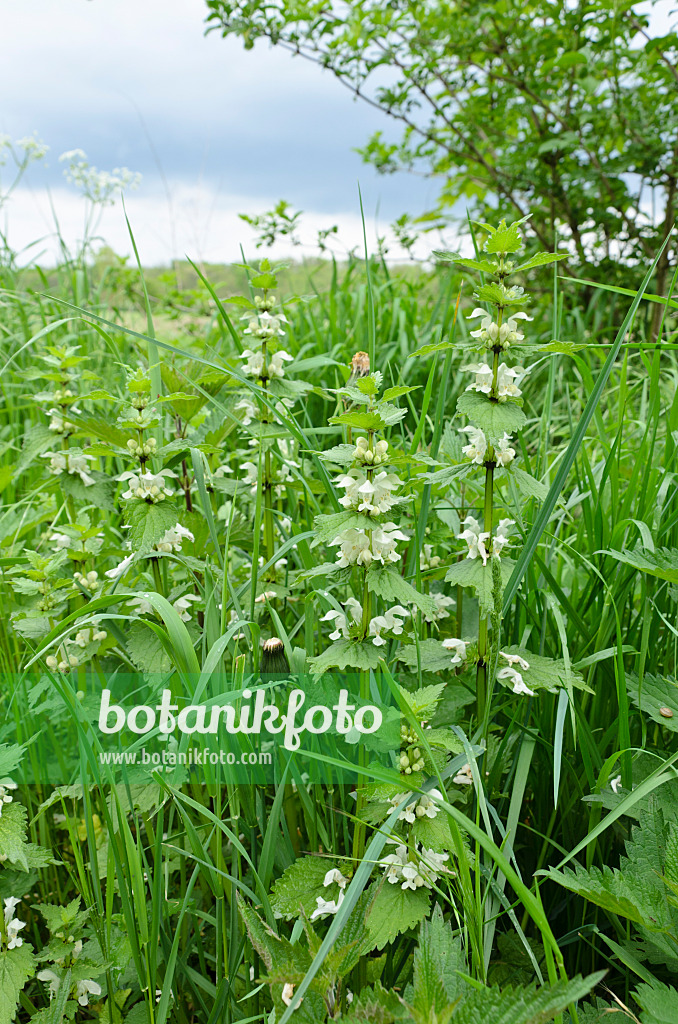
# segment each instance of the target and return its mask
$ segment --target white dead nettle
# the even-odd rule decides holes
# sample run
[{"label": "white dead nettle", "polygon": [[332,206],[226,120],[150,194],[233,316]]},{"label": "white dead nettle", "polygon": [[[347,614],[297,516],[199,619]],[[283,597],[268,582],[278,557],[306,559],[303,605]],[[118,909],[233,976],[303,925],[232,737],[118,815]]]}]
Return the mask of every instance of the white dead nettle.
[{"label": "white dead nettle", "polygon": [[468,763],[463,766],[453,778],[453,783],[460,785],[473,785],[473,776],[471,767]]},{"label": "white dead nettle", "polygon": [[529,663],[519,655],[500,651],[499,656],[505,659],[508,665],[512,667],[518,665],[523,671],[527,671],[530,667]]},{"label": "white dead nettle", "polygon": [[[400,812],[397,820],[403,820],[412,824],[418,819],[425,817],[432,819],[437,816],[439,809],[433,798],[444,800],[444,795],[436,789],[432,789],[429,794],[424,795],[415,803],[411,803]],[[391,798],[389,802],[392,810],[405,798],[407,794],[403,792],[397,794]]]},{"label": "white dead nettle", "polygon": [[468,643],[456,638],[447,638],[442,643],[443,647],[454,652],[451,662],[452,666],[461,664],[467,660],[467,651]]},{"label": "white dead nettle", "polygon": [[501,552],[510,542],[508,532],[515,524],[513,520],[507,518],[500,520],[495,533],[492,538],[492,554],[496,557],[500,557]]},{"label": "white dead nettle", "polygon": [[465,528],[457,537],[457,539],[466,540],[468,547],[468,551],[467,558],[472,559],[481,558],[484,566],[486,565],[489,555],[486,548],[486,543],[489,539],[489,532],[485,532],[481,531],[481,525],[473,516],[469,515],[463,520],[462,524]]},{"label": "white dead nettle", "polygon": [[57,995],[61,984],[61,979],[55,972],[49,969],[44,969],[37,973],[37,978],[38,980],[49,984],[49,997],[50,1001]]},{"label": "white dead nettle", "polygon": [[281,323],[288,323],[287,319],[283,314],[271,315],[268,311],[264,311],[255,316],[250,313],[245,314],[240,318],[248,320],[248,326],[242,333],[261,339],[262,341],[277,337],[284,337],[285,331],[280,327]]},{"label": "white dead nettle", "polygon": [[65,534],[53,531],[49,534],[48,539],[55,553],[73,546],[75,542],[72,538]]},{"label": "white dead nettle", "polygon": [[450,613],[448,609],[454,607],[456,603],[453,598],[438,592],[435,592],[428,595],[434,603],[436,607],[432,612],[423,613],[423,617],[426,622],[434,623],[448,617]]},{"label": "white dead nettle", "polygon": [[462,447],[462,452],[474,463],[480,465],[484,464],[488,444],[483,430],[472,425],[468,425],[460,430],[460,432],[468,435],[469,443]]},{"label": "white dead nettle", "polygon": [[[282,1002],[287,1006],[291,1004],[294,993],[295,984],[288,982],[283,987],[281,995]],[[298,1005],[304,1002],[303,998],[299,1000]]]},{"label": "white dead nettle", "polygon": [[77,982],[76,991],[77,1002],[82,1006],[89,1006],[89,995],[100,996],[102,993],[101,986],[97,983],[90,979],[84,979]]},{"label": "white dead nettle", "polygon": [[114,568],[105,572],[105,576],[111,580],[115,580],[121,577],[128,569],[134,560],[135,555],[133,553],[127,556]]},{"label": "white dead nettle", "polygon": [[519,694],[533,696],[535,692],[526,685],[520,672],[509,665],[497,672],[497,679],[507,679],[512,685],[513,693]]},{"label": "white dead nettle", "polygon": [[[48,426],[49,430],[55,433],[69,433],[72,425],[60,408],[51,408],[47,411],[50,418]],[[80,415],[81,411],[77,406],[71,405],[68,410],[75,415]]]},{"label": "white dead nettle", "polygon": [[166,531],[162,538],[153,546],[160,552],[168,553],[173,551],[177,552],[181,550],[182,542],[185,539],[190,540],[192,543],[195,539],[191,531],[177,523],[174,527]]},{"label": "white dead nettle", "polygon": [[241,421],[244,426],[247,426],[258,418],[258,410],[256,404],[249,397],[243,397],[234,407],[236,411],[242,411],[242,417]]},{"label": "white dead nettle", "polygon": [[182,620],[187,622],[191,620],[190,608],[191,602],[198,602],[202,599],[198,595],[188,594],[179,598],[173,602],[173,606]]},{"label": "white dead nettle", "polygon": [[351,469],[344,475],[336,479],[337,484],[347,492],[338,500],[345,508],[354,509],[375,515],[389,511],[397,499],[393,495],[393,491],[402,485],[402,481],[394,474],[383,471],[377,474],[370,480],[367,475],[357,469]]},{"label": "white dead nettle", "polygon": [[130,606],[134,608],[139,615],[146,614],[152,614],[153,610],[152,605],[147,600],[140,598],[135,598],[129,601]]},{"label": "white dead nettle", "polygon": [[394,523],[390,522],[371,532],[371,537],[365,531],[352,528],[343,531],[330,542],[330,546],[339,546],[340,550],[337,556],[337,566],[342,567],[355,564],[364,565],[370,565],[373,560],[383,563],[399,561],[400,556],[396,553],[396,540],[408,540],[408,536],[398,529]]},{"label": "white dead nettle", "polygon": [[[331,640],[350,639],[352,626],[354,634],[356,629],[362,625],[363,610],[361,604],[354,598],[349,598],[345,603],[343,612],[333,609],[327,612],[319,621],[334,622],[335,630],[330,635]],[[376,646],[385,646],[386,640],[380,635],[384,631],[399,635],[403,633],[403,620],[409,616],[409,611],[397,604],[380,616],[376,616],[370,620],[368,628],[368,635],[374,637],[372,642]]]},{"label": "white dead nettle", "polygon": [[0,783],[0,818],[2,815],[3,806],[12,802],[14,798],[9,794],[19,787],[9,779],[3,779]]},{"label": "white dead nettle", "polygon": [[108,635],[106,631],[99,628],[100,619],[96,617],[92,621],[91,627],[82,629],[77,633],[74,641],[75,645],[81,648],[86,648],[90,643],[100,642],[106,639]]},{"label": "white dead nettle", "polygon": [[396,848],[396,852],[382,859],[379,863],[384,867],[387,880],[392,884],[400,883],[402,889],[415,889],[425,886],[431,889],[441,874],[451,874],[450,869],[446,867],[445,863],[449,858],[449,854],[439,854],[431,849],[421,846],[415,848],[414,859],[410,859],[411,852],[406,845],[402,844]]},{"label": "white dead nettle", "polygon": [[494,446],[495,460],[499,464],[506,468],[513,460],[516,453],[514,448],[510,446],[511,435],[505,432],[502,437]]},{"label": "white dead nettle", "polygon": [[418,747],[414,747],[402,752],[399,761],[400,772],[409,775],[415,772],[421,771],[425,767],[425,762]]},{"label": "white dead nettle", "polygon": [[80,664],[80,660],[78,656],[71,652],[74,644],[69,641],[61,645],[58,651],[58,657],[54,655],[46,656],[45,663],[50,670],[65,673],[76,667]]},{"label": "white dead nettle", "polygon": [[91,591],[95,590],[98,585],[99,576],[97,571],[92,570],[84,574],[77,572],[74,573],[74,578],[80,585],[84,589]]},{"label": "white dead nettle", "polygon": [[421,552],[420,553],[420,569],[423,571],[437,568],[441,562],[441,557],[433,554],[433,547],[429,544],[424,544]]},{"label": "white dead nettle", "polygon": [[335,882],[342,890],[348,885],[349,881],[337,867],[328,871],[325,876],[323,884],[326,888],[327,887]]},{"label": "white dead nettle", "polygon": [[390,632],[397,636],[403,634],[403,620],[409,616],[408,610],[399,605],[395,605],[384,613],[371,619],[369,626],[369,635],[374,637],[372,642],[376,646],[382,646],[386,644],[386,640],[381,635],[382,631]]},{"label": "white dead nettle", "polygon": [[354,454],[354,459],[360,463],[372,466],[377,466],[388,461],[388,442],[384,440],[380,440],[376,442],[374,448],[370,449],[367,437],[362,436],[357,439]]},{"label": "white dead nettle", "polygon": [[89,463],[94,461],[94,457],[81,453],[60,452],[56,453],[47,452],[41,457],[50,460],[48,471],[55,476],[65,472],[72,475],[78,475],[85,486],[91,486],[95,484],[95,480],[88,473]]},{"label": "white dead nettle", "polygon": [[[528,373],[530,368],[516,367],[509,367],[504,363],[500,363],[497,370],[496,397],[499,402],[504,402],[510,397],[519,397],[522,393],[517,383]],[[492,395],[494,375],[492,368],[486,363],[473,363],[460,368],[465,371],[469,371],[475,374],[475,381],[466,387],[467,391],[472,390],[488,395]]]},{"label": "white dead nettle", "polygon": [[517,323],[518,320],[530,321],[533,319],[523,312],[514,313],[500,326],[494,322],[491,315],[481,308],[476,308],[466,319],[482,318],[480,327],[471,333],[471,337],[477,338],[489,348],[499,347],[505,350],[512,345],[520,343],[524,338],[524,334],[520,330]]},{"label": "white dead nettle", "polygon": [[345,893],[342,887],[336,900],[325,901],[322,897],[316,897],[316,901],[317,907],[310,916],[310,921],[329,915],[336,914],[344,899]]},{"label": "white dead nettle", "polygon": [[166,477],[174,479],[174,474],[171,470],[165,469],[155,473],[147,472],[142,474],[128,471],[121,474],[117,479],[122,482],[128,482],[128,489],[122,495],[122,499],[141,499],[153,504],[164,500],[166,496],[171,496],[174,492],[174,488],[167,482]]},{"label": "white dead nettle", "polygon": [[345,603],[343,612],[333,609],[327,612],[320,620],[322,622],[333,622],[335,626],[335,630],[330,635],[330,639],[335,640],[350,638],[350,623],[357,627],[362,621],[362,605],[354,598],[349,598]]},{"label": "white dead nettle", "polygon": [[622,785],[622,780],[621,773],[614,778],[610,782],[610,787],[614,794],[618,794],[619,791]]},{"label": "white dead nettle", "polygon": [[22,946],[23,941],[18,934],[20,930],[26,927],[26,924],[14,916],[15,907],[22,901],[18,898],[14,897],[9,897],[4,899],[4,920],[7,944],[7,949],[10,950]]}]

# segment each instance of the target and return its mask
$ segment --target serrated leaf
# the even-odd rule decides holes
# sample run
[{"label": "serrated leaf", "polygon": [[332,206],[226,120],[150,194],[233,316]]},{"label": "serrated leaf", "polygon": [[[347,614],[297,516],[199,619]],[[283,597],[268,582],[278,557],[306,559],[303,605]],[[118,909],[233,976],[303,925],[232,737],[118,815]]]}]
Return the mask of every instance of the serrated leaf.
[{"label": "serrated leaf", "polygon": [[655,980],[652,985],[642,984],[636,989],[635,997],[643,1012],[640,1019],[642,1024],[678,1024],[678,991],[672,987]]},{"label": "serrated leaf", "polygon": [[159,637],[141,618],[131,623],[126,636],[126,648],[131,660],[139,671],[146,673],[159,673],[167,671],[171,664],[169,656],[166,652]]},{"label": "serrated leaf", "polygon": [[170,501],[166,500],[155,504],[150,504],[141,500],[131,500],[125,506],[125,522],[131,527],[130,534],[131,545],[133,550],[138,553],[144,553],[150,551],[155,543],[159,541],[165,533],[177,524],[178,518],[176,506]]},{"label": "serrated leaf", "polygon": [[4,743],[0,745],[0,779],[4,778],[12,774],[20,765],[24,755],[25,750],[25,746],[17,744],[8,744]]},{"label": "serrated leaf", "polygon": [[522,221],[517,221],[509,225],[506,224],[505,220],[502,220],[497,228],[491,233],[489,238],[485,242],[483,249],[489,253],[511,253],[519,251],[523,246],[521,234],[519,229]]},{"label": "serrated leaf", "polygon": [[630,551],[605,550],[601,552],[606,554],[620,562],[657,578],[673,583],[678,583],[678,549],[672,548],[662,548],[652,552],[638,548]]},{"label": "serrated leaf", "polygon": [[[628,688],[630,697],[634,704],[638,707],[654,721],[659,724],[674,732],[678,732],[678,683],[673,677],[667,676],[661,677],[650,674],[646,674],[643,678],[642,685],[639,690],[638,679],[634,677]],[[661,714],[662,708],[665,713]]]},{"label": "serrated leaf", "polygon": [[534,498],[541,502],[545,500],[549,492],[549,486],[539,481],[524,470],[512,464],[511,469],[507,471],[509,476],[513,476],[517,487],[521,495],[527,499]]},{"label": "serrated leaf", "polygon": [[384,878],[377,889],[366,910],[365,923],[371,939],[372,947],[381,950],[401,933],[418,925],[428,912],[430,900],[429,890],[424,887],[415,890],[405,889],[398,883],[390,883]]},{"label": "serrated leaf", "polygon": [[312,856],[307,856],[298,859],[285,870],[280,878],[273,884],[271,896],[271,906],[276,913],[289,920],[299,918],[301,907],[309,918],[317,906],[316,899],[319,896],[326,900],[337,898],[337,884],[324,887],[324,879],[328,871],[338,866],[329,859]]},{"label": "serrated leaf", "polygon": [[29,869],[26,848],[27,813],[25,807],[14,801],[3,805],[2,812],[0,816],[0,856],[6,857],[10,862],[18,865],[26,871]]},{"label": "serrated leaf", "polygon": [[43,424],[36,424],[26,433],[20,456],[16,464],[15,472],[17,477],[22,474],[37,457],[54,448],[58,448],[58,443],[53,433]]},{"label": "serrated leaf", "polygon": [[340,414],[329,418],[329,423],[352,427],[360,429],[371,430],[382,430],[387,424],[380,414],[373,412],[364,412],[356,410]]},{"label": "serrated leaf", "polygon": [[559,982],[550,988],[516,987],[509,988],[487,987],[472,990],[465,995],[461,1004],[456,1010],[453,1018],[454,1024],[487,1024],[498,1020],[503,1024],[545,1024],[560,1014],[571,1004],[584,997],[601,981],[606,972],[599,972],[584,978],[578,976],[568,982]]},{"label": "serrated leaf", "polygon": [[418,721],[428,721],[434,714],[445,688],[445,683],[439,683],[419,688],[413,692],[407,691],[403,687],[399,687],[401,698]]},{"label": "serrated leaf", "polygon": [[[517,645],[501,647],[507,653],[517,655],[526,660],[531,667],[526,671],[518,668],[528,688],[537,690],[542,689],[552,692],[556,692],[564,686],[566,677],[564,661],[539,655]],[[591,692],[589,687],[585,684],[583,676],[570,666],[570,679],[573,687]],[[505,666],[506,660],[499,658],[499,668]]]},{"label": "serrated leaf", "polygon": [[341,670],[352,668],[365,671],[378,668],[380,657],[380,650],[369,641],[361,642],[343,639],[334,643],[317,657],[310,659],[309,664],[312,673],[317,676],[331,668],[337,668]]},{"label": "serrated leaf", "polygon": [[526,262],[513,268],[512,273],[523,272],[541,266],[553,263],[568,258],[569,254],[565,253],[538,253]]},{"label": "serrated leaf", "polygon": [[423,1020],[432,1019],[434,1013],[438,1016],[461,995],[464,987],[458,972],[467,973],[467,964],[460,938],[453,936],[451,925],[444,922],[441,908],[437,903],[430,920],[422,922],[418,945],[414,953],[413,976],[413,990],[410,1002]]},{"label": "serrated leaf", "polygon": [[420,667],[422,672],[434,672],[449,671],[452,666],[453,651],[447,650],[443,647],[442,642],[431,638],[420,641],[418,645],[410,644],[402,647],[397,654],[397,659],[415,671]]},{"label": "serrated leaf", "polygon": [[[488,615],[492,611],[494,602],[493,593],[493,582],[491,560],[484,567],[480,558],[473,559],[465,558],[449,568],[445,578],[446,582],[473,589],[475,595],[478,599],[483,613]],[[510,559],[502,555],[500,562],[502,581],[502,590],[506,587],[515,563]]]},{"label": "serrated leaf", "polygon": [[372,1024],[391,1024],[402,1019],[412,1020],[394,990],[387,990],[377,981],[374,987],[363,988],[346,1013],[341,1016],[341,1024],[364,1024],[368,1021]]},{"label": "serrated leaf", "polygon": [[315,538],[313,544],[330,541],[336,538],[339,533],[348,529],[371,530],[377,529],[380,525],[380,521],[372,518],[365,514],[348,510],[342,512],[316,516],[314,522]]},{"label": "serrated leaf", "polygon": [[317,453],[322,461],[344,466],[348,466],[352,464],[355,458],[355,445],[349,444],[339,444],[327,450]]},{"label": "serrated leaf", "polygon": [[366,575],[366,580],[369,591],[381,597],[388,603],[393,603],[409,606],[413,604],[428,616],[434,616],[437,609],[435,601],[428,595],[421,593],[394,570],[387,566],[379,567],[373,563],[369,568]]},{"label": "serrated leaf", "polygon": [[0,1024],[11,1024],[14,1020],[19,1001],[19,996],[26,982],[33,976],[35,969],[35,962],[31,945],[24,943],[19,947],[0,953]]},{"label": "serrated leaf", "polygon": [[448,341],[438,341],[440,342],[427,344],[408,354],[408,358],[420,358],[437,352],[441,352],[449,350],[459,346],[455,345]]},{"label": "serrated leaf", "polygon": [[489,436],[497,438],[502,436],[504,432],[513,433],[521,429],[526,421],[526,417],[521,407],[512,401],[500,402],[495,402],[478,392],[466,391],[458,398],[456,408],[458,413],[466,415],[474,426],[479,427]]},{"label": "serrated leaf", "polygon": [[421,386],[406,386],[402,385],[400,386],[395,386],[388,389],[383,393],[382,400],[384,402],[389,402],[396,398],[400,397],[413,391],[421,389]]}]

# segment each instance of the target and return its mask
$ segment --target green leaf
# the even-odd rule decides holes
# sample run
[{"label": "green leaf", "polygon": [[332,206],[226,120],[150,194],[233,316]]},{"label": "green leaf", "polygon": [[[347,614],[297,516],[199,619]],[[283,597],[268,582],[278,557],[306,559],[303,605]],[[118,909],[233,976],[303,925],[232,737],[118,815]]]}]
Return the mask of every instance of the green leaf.
[{"label": "green leaf", "polygon": [[144,623],[143,618],[133,621],[126,632],[126,647],[130,658],[138,670],[144,673],[159,673],[167,671],[172,663],[160,639],[151,627]]},{"label": "green leaf", "polygon": [[[565,662],[561,659],[555,659],[536,654],[517,645],[512,645],[501,648],[507,653],[517,655],[525,659],[531,667],[526,671],[518,668],[528,688],[537,690],[542,689],[552,692],[556,692],[565,685]],[[592,692],[586,684],[582,675],[570,666],[570,677],[573,687]],[[506,665],[505,659],[499,658],[499,668]]]},{"label": "green leaf", "polygon": [[372,947],[381,950],[401,933],[416,926],[428,913],[430,898],[429,890],[425,886],[415,890],[405,889],[398,883],[391,883],[383,878],[367,908],[365,923],[370,936]]},{"label": "green leaf", "polygon": [[341,532],[348,529],[369,530],[377,529],[380,525],[380,521],[365,514],[348,510],[342,512],[316,516],[314,520],[314,530],[316,535],[313,544],[332,541]]},{"label": "green leaf", "polygon": [[326,857],[308,856],[298,859],[285,870],[282,875],[273,885],[270,902],[273,911],[288,920],[299,918],[301,907],[308,918],[317,908],[316,898],[319,896],[326,900],[336,899],[339,891],[336,883],[325,888],[323,881],[328,871],[338,865]]},{"label": "green leaf", "polygon": [[438,352],[443,352],[460,346],[447,341],[438,341],[440,342],[427,344],[408,354],[408,358],[420,358]]},{"label": "green leaf", "polygon": [[160,540],[165,533],[177,524],[178,518],[176,506],[170,501],[166,500],[153,505],[141,500],[130,500],[125,507],[125,522],[131,527],[130,536],[132,549],[138,553],[146,553]]},{"label": "green leaf", "polygon": [[477,392],[466,391],[457,400],[457,412],[467,416],[473,425],[482,429],[488,436],[496,438],[501,437],[504,432],[513,433],[521,429],[526,421],[526,417],[521,407],[512,401],[500,402],[495,402],[484,395]]},{"label": "green leaf", "polygon": [[327,450],[317,453],[322,461],[332,463],[336,465],[347,466],[351,465],[355,458],[355,445],[351,444],[339,444]]},{"label": "green leaf", "polygon": [[20,766],[26,748],[18,744],[8,744],[4,743],[0,745],[0,780],[14,772]]},{"label": "green leaf", "polygon": [[524,470],[512,464],[508,474],[513,477],[520,493],[524,499],[535,498],[539,501],[544,501],[548,494],[549,486],[539,481]]},{"label": "green leaf", "polygon": [[605,550],[601,552],[617,560],[651,576],[673,583],[678,583],[678,549],[672,548],[662,548],[652,552],[641,548],[637,548],[632,551]]},{"label": "green leaf", "polygon": [[0,856],[6,857],[10,863],[16,863],[27,871],[29,867],[26,848],[27,812],[25,807],[14,801],[3,805],[0,821]]},{"label": "green leaf", "polygon": [[389,402],[396,398],[397,398],[414,391],[420,389],[420,386],[401,386],[403,385],[389,388],[383,393],[382,402]]},{"label": "green leaf", "polygon": [[397,659],[416,671],[420,666],[422,672],[434,672],[449,671],[452,667],[451,663],[454,652],[444,648],[442,642],[428,637],[417,645],[411,644],[402,647],[397,654]]},{"label": "green leaf", "polygon": [[357,410],[340,414],[329,418],[329,423],[342,425],[367,430],[382,430],[387,424],[380,414],[373,412],[362,412]]},{"label": "green leaf", "polygon": [[369,591],[383,598],[388,603],[409,606],[413,604],[428,616],[434,616],[437,609],[435,602],[430,596],[421,593],[401,576],[397,571],[387,566],[380,567],[373,564],[368,568],[366,579]]},{"label": "green leaf", "polygon": [[394,1024],[398,1021],[410,1021],[411,1017],[403,1006],[395,991],[384,989],[378,980],[374,987],[367,987],[362,989],[349,1008],[347,1014],[341,1016],[341,1024],[367,1024]]},{"label": "green leaf", "polygon": [[453,1014],[454,1024],[486,1024],[497,1021],[503,1024],[544,1024],[562,1013],[570,1004],[574,1003],[590,992],[604,977],[605,972],[599,972],[584,978],[578,976],[568,982],[559,982],[551,988],[514,987],[501,989],[497,987],[475,989],[464,996],[463,1001]]},{"label": "green leaf", "polygon": [[467,972],[467,965],[460,938],[453,936],[451,925],[444,922],[441,906],[437,903],[430,920],[422,922],[418,946],[415,950],[413,968],[413,990],[409,1000],[422,1020],[439,1019],[443,1011],[463,993],[464,986],[459,974]]},{"label": "green leaf", "polygon": [[402,699],[419,722],[428,721],[434,714],[445,689],[445,683],[440,683],[419,688],[412,693],[399,686]]},{"label": "green leaf", "polygon": [[14,1020],[19,1001],[19,996],[26,982],[33,976],[35,969],[35,962],[31,946],[24,942],[20,947],[0,953],[0,1024],[11,1024]]},{"label": "green leaf", "polygon": [[674,987],[665,985],[658,981],[654,981],[652,985],[646,984],[640,985],[634,994],[643,1012],[640,1019],[643,1024],[678,1024],[678,993]]},{"label": "green leaf", "polygon": [[309,660],[309,665],[312,673],[317,676],[334,667],[342,670],[353,668],[361,670],[375,669],[379,666],[380,654],[379,649],[369,641],[360,642],[343,639],[334,643],[321,654]]},{"label": "green leaf", "polygon": [[[493,584],[491,560],[484,567],[480,558],[473,559],[465,558],[449,568],[445,578],[446,582],[473,589],[475,595],[478,599],[483,613],[490,614],[493,608]],[[502,581],[502,590],[506,585],[513,569],[514,564],[512,560],[502,555],[500,560]]]},{"label": "green leaf", "polygon": [[[654,721],[671,731],[678,732],[678,682],[672,677],[663,677],[646,674],[640,688],[637,677],[633,677],[628,682],[629,695],[634,704],[638,707]],[[661,709],[672,712],[672,715],[661,714]]]},{"label": "green leaf", "polygon": [[502,220],[497,228],[493,230],[483,247],[484,251],[491,253],[510,253],[519,251],[523,246],[520,229],[520,225],[523,221],[517,221],[507,226],[505,220]]},{"label": "green leaf", "polygon": [[568,258],[568,253],[538,253],[526,262],[513,268],[512,273],[523,272],[541,266],[553,263]]},{"label": "green leaf", "polygon": [[18,478],[31,464],[37,457],[50,450],[56,450],[59,446],[58,440],[45,424],[39,424],[32,427],[26,434],[20,456],[16,464],[15,473]]}]

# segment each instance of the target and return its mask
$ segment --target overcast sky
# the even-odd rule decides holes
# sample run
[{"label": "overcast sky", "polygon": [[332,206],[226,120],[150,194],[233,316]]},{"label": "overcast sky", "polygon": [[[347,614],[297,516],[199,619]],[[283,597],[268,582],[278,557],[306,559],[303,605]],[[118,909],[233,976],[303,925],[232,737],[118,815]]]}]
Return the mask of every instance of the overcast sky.
[{"label": "overcast sky", "polygon": [[[253,231],[237,217],[238,213],[262,213],[282,198],[304,212],[301,235],[310,247],[318,230],[338,224],[346,248],[362,244],[358,191],[360,181],[370,241],[402,212],[419,213],[434,206],[439,183],[404,174],[380,177],[353,152],[377,129],[396,140],[401,130],[387,116],[358,101],[331,75],[264,42],[245,52],[240,41],[206,33],[204,0],[3,0],[0,51],[0,132],[17,139],[35,132],[51,147],[45,163],[34,166],[3,211],[3,224],[15,249],[45,239],[29,253],[55,251],[53,205],[64,237],[71,246],[82,235],[83,203],[73,186],[65,182],[59,154],[77,148],[85,151],[91,163],[103,171],[122,165],[143,175],[141,187],[127,196],[127,208],[144,263],[153,264],[184,256],[211,261],[239,259],[241,242],[253,257]],[[104,213],[98,231],[119,253],[130,252],[123,212],[118,204]],[[653,20],[656,30],[665,30],[673,0],[658,0]],[[430,237],[421,244],[423,256],[439,241]],[[9,168],[4,167],[0,179],[6,188]]]},{"label": "overcast sky", "polygon": [[[428,180],[407,175],[380,177],[352,151],[380,128],[398,137],[386,116],[355,100],[338,81],[309,63],[260,42],[254,51],[244,51],[240,41],[205,32],[203,0],[4,0],[0,57],[1,131],[16,139],[35,132],[51,147],[45,165],[34,165],[5,212],[11,242],[20,248],[53,230],[47,186],[68,242],[82,233],[82,203],[64,179],[59,154],[79,147],[100,170],[123,165],[144,175],[140,188],[127,196],[128,210],[144,262],[160,262],[185,253],[206,260],[238,259],[240,242],[252,247],[253,232],[236,215],[263,211],[282,198],[303,211],[302,234],[309,243],[318,229],[337,224],[348,247],[358,243],[361,236],[358,193],[359,180],[371,236],[404,211],[420,212],[433,203],[438,189]],[[130,250],[120,205],[105,213],[99,230],[119,252]]]}]

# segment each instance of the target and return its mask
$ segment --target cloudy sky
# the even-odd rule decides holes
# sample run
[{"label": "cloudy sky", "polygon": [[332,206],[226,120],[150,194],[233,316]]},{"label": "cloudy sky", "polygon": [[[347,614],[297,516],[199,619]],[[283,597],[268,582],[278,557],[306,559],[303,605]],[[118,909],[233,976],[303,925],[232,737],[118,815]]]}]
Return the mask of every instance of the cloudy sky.
[{"label": "cloudy sky", "polygon": [[[203,0],[4,0],[0,72],[0,131],[18,139],[34,132],[51,147],[45,163],[34,165],[3,211],[10,240],[16,249],[44,239],[32,252],[54,249],[52,203],[65,239],[72,244],[83,232],[83,204],[73,186],[66,183],[58,156],[65,151],[82,148],[93,165],[106,171],[122,165],[143,175],[141,186],[127,196],[127,208],[144,263],[159,263],[187,254],[204,261],[238,259],[241,242],[253,253],[253,232],[236,215],[266,211],[283,197],[303,212],[301,237],[310,245],[319,229],[337,224],[348,248],[361,242],[358,181],[372,238],[403,211],[418,213],[434,202],[437,188],[425,179],[402,175],[380,177],[351,150],[364,142],[378,128],[397,137],[386,116],[358,102],[333,77],[262,42],[246,53],[239,41],[205,33]],[[98,230],[118,252],[130,251],[126,228],[120,204],[106,211]],[[11,176],[7,165],[0,179],[6,188]]]}]

